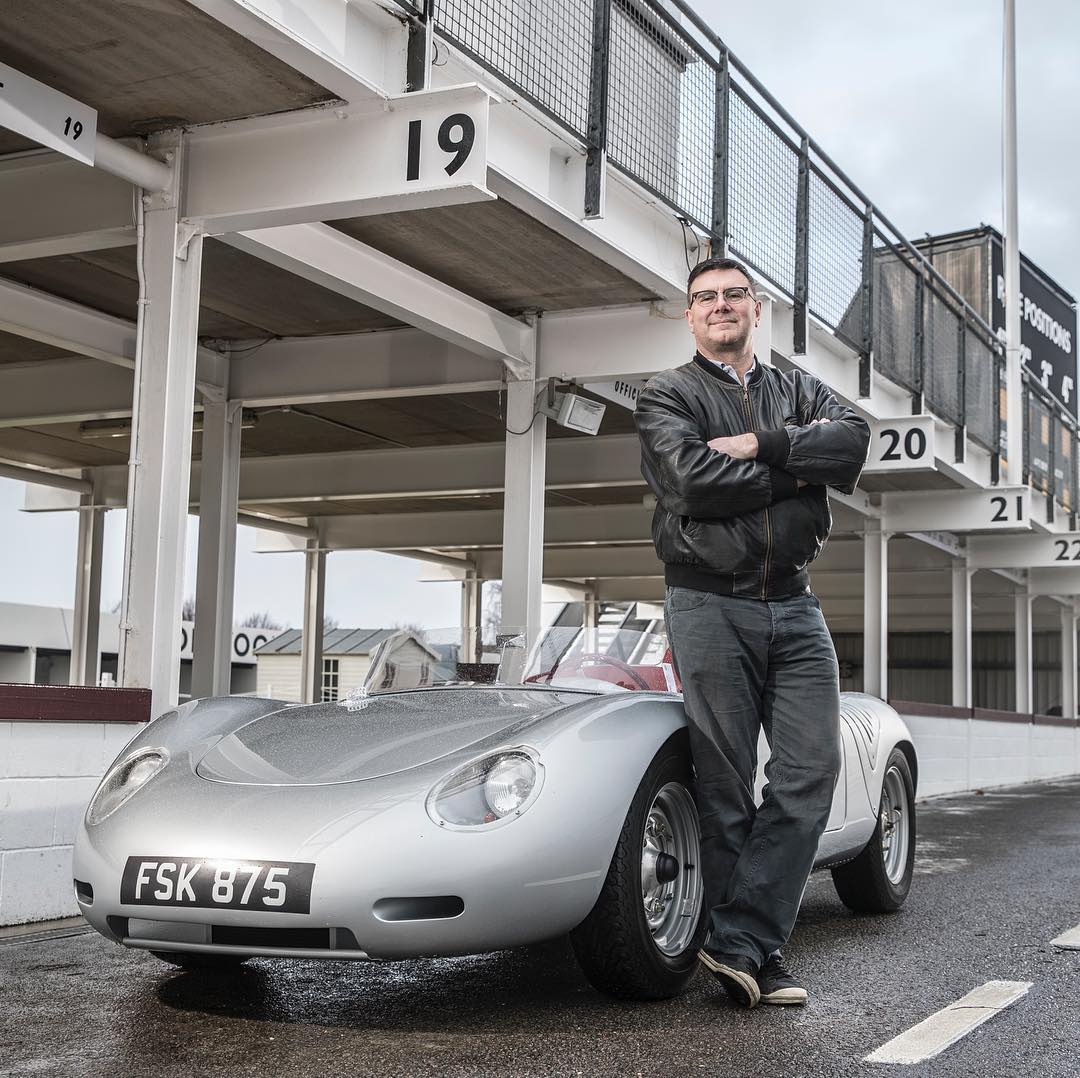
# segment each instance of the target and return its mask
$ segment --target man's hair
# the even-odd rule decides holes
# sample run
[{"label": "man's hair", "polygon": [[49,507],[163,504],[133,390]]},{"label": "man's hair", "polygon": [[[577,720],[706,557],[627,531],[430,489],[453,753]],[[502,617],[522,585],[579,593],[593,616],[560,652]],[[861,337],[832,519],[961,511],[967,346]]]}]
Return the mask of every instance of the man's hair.
[{"label": "man's hair", "polygon": [[693,283],[702,273],[713,270],[735,270],[742,274],[748,281],[751,296],[756,297],[756,286],[753,278],[745,266],[737,260],[724,257],[712,257],[698,263],[691,269],[687,282],[687,305],[691,304],[691,295]]}]

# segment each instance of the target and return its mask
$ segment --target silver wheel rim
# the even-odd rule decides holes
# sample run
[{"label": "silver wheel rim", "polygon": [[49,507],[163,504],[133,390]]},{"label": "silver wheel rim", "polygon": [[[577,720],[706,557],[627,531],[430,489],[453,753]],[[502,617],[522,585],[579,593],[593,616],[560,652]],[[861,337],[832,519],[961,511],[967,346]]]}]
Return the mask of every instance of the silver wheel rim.
[{"label": "silver wheel rim", "polygon": [[[665,784],[657,793],[648,811],[643,835],[641,877],[642,898],[648,928],[658,949],[667,956],[676,956],[685,951],[693,938],[702,901],[703,885],[698,865],[700,837],[696,807],[687,789],[679,782]],[[680,869],[673,880],[662,884],[657,876],[657,866],[661,853],[676,858]]]},{"label": "silver wheel rim", "polygon": [[892,765],[887,771],[883,785],[879,816],[883,865],[888,879],[894,884],[899,884],[905,875],[910,843],[910,820],[904,779],[898,767]]}]

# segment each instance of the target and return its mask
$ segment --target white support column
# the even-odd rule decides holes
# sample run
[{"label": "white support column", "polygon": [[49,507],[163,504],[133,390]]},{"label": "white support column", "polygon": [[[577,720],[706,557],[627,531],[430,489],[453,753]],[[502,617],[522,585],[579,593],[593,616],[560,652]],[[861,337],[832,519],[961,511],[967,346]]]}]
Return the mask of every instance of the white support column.
[{"label": "white support column", "polygon": [[1025,591],[1014,595],[1015,607],[1014,633],[1015,637],[1015,708],[1017,712],[1030,714],[1033,708],[1032,685],[1032,596]]},{"label": "white support column", "polygon": [[462,642],[462,660],[469,663],[478,661],[477,646],[479,641],[482,618],[481,599],[483,582],[479,579],[475,569],[468,569],[464,578],[461,582],[461,620]]},{"label": "white support column", "polygon": [[36,684],[37,646],[31,646],[27,648],[27,669],[25,683],[30,684]]},{"label": "white support column", "polygon": [[884,699],[888,699],[888,545],[889,533],[883,531],[880,519],[868,519],[864,526],[864,634],[863,691]]},{"label": "white support column", "polygon": [[582,650],[587,653],[594,652],[598,650],[598,629],[600,604],[597,581],[593,578],[585,581],[583,626],[584,634]]},{"label": "white support column", "polygon": [[966,558],[954,560],[952,567],[952,703],[953,707],[972,708],[972,607],[971,584],[973,572],[968,567]]},{"label": "white support column", "polygon": [[1077,713],[1077,622],[1076,601],[1072,600],[1068,605],[1061,608],[1061,688],[1062,715],[1067,718],[1075,718]]},{"label": "white support column", "polygon": [[81,686],[95,686],[98,680],[100,661],[99,634],[104,510],[94,507],[95,494],[91,493],[80,496],[76,576],[69,683]]},{"label": "white support column", "polygon": [[525,628],[530,646],[538,636],[541,618],[542,584],[543,570],[546,419],[536,413],[537,383],[531,378],[508,382],[507,391],[503,526],[503,555],[502,626],[506,629]]},{"label": "white support column", "polygon": [[191,697],[227,695],[231,689],[232,632],[241,433],[241,403],[236,401],[218,402],[205,401],[203,412],[202,454],[200,476],[198,558]]},{"label": "white support column", "polygon": [[[145,278],[145,300],[138,311],[140,343],[136,362],[128,494],[119,664],[121,685],[152,689],[151,715],[157,715],[178,702],[181,613],[197,348],[197,332],[202,245],[201,236],[178,232],[178,192],[174,189],[145,199],[145,240],[141,268]],[[174,148],[174,175],[182,174],[182,140]]]},{"label": "white support column", "polygon": [[307,540],[305,558],[304,618],[301,655],[301,700],[306,703],[321,701],[326,557],[326,552],[322,545],[320,525],[320,537]]}]

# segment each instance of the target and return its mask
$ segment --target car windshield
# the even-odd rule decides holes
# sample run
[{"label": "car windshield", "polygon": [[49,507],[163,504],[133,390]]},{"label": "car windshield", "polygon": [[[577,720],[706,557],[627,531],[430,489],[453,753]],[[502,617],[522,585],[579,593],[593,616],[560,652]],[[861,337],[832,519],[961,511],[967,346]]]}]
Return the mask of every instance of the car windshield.
[{"label": "car windshield", "polygon": [[643,691],[680,692],[667,641],[661,622],[652,622],[643,627],[609,626],[551,626],[543,630],[532,649],[526,647],[526,633],[510,629],[485,638],[480,632],[464,633],[459,629],[401,629],[386,638],[374,652],[362,689],[353,691],[363,695],[449,685],[517,685],[598,692]]}]

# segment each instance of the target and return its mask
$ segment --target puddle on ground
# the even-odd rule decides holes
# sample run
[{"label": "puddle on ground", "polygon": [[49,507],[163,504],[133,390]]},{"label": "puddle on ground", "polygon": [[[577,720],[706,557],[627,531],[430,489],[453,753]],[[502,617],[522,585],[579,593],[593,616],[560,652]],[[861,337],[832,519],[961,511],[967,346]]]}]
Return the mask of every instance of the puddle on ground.
[{"label": "puddle on ground", "polygon": [[919,875],[932,875],[954,873],[967,867],[971,863],[969,858],[953,856],[953,852],[957,844],[962,845],[966,835],[950,836],[951,840],[948,844],[927,840],[919,840],[914,866],[914,874]]},{"label": "puddle on ground", "polygon": [[925,876],[954,873],[966,868],[971,864],[968,858],[926,858],[917,856],[914,863],[913,875]]}]

